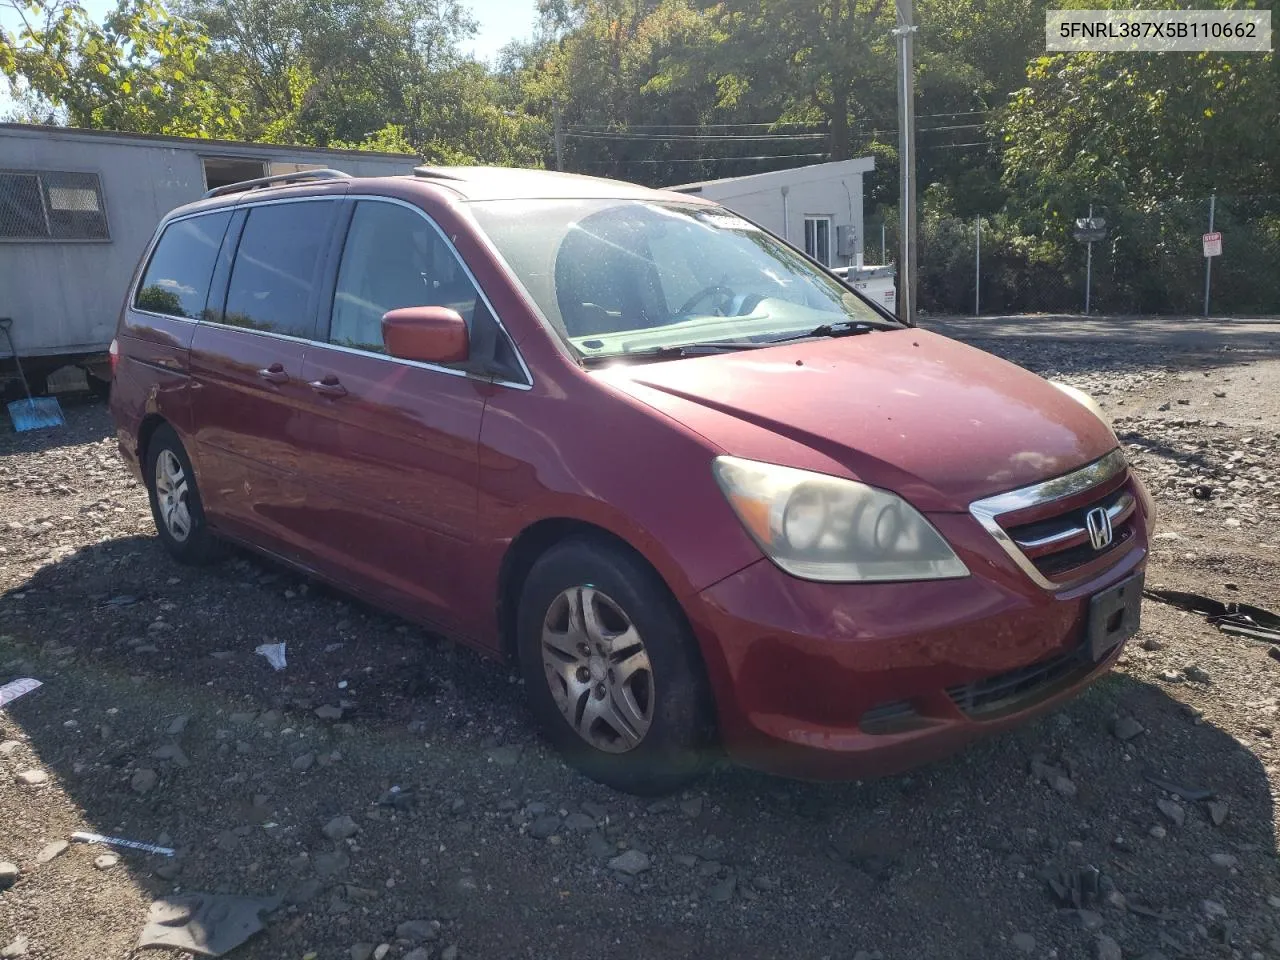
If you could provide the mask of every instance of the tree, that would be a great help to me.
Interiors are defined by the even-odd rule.
[[[229,98],[245,105],[248,135],[256,139],[328,145],[331,141],[360,142],[390,124],[402,126],[409,141],[416,144],[428,137],[420,122],[436,92],[436,79],[462,62],[456,45],[475,28],[456,0],[188,0],[182,11],[202,26],[210,38],[211,69],[217,85]]]
[[[892,106],[894,51],[890,31],[895,20],[892,0],[724,0],[721,26],[729,40],[717,62],[721,73],[721,102],[727,105],[746,97],[772,104],[782,117],[802,119],[820,116],[828,125],[830,159],[839,160],[852,157],[851,115],[861,118],[886,116]]]
[[[13,36],[0,29],[0,69],[29,119],[68,123],[76,126],[146,133],[206,136],[236,136],[240,129],[240,108],[223,104],[205,74],[207,39],[194,23],[174,15],[153,0],[125,0],[98,25],[74,0],[13,0],[7,4],[22,23]]]
[[[1280,128],[1274,111],[1260,110],[1260,105],[1274,103],[1279,92],[1273,55],[1208,53],[1186,54],[1079,53],[1037,58],[1029,67],[1026,86],[1015,94],[1003,119],[1004,181],[1024,208],[1039,209],[1052,216],[1064,216],[1086,201],[1139,206],[1175,196],[1206,196],[1212,191],[1231,193],[1274,192],[1280,165]]]

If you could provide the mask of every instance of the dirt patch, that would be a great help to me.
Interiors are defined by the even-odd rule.
[[[0,949],[20,940],[30,958],[130,958],[152,897],[185,890],[285,897],[263,932],[230,955],[243,958],[350,958],[387,943],[389,958],[608,957],[913,958],[1280,957],[1275,796],[1280,776],[1274,729],[1280,666],[1264,645],[1221,634],[1196,615],[1148,602],[1143,627],[1115,673],[1058,714],[909,775],[859,784],[813,785],[776,780],[721,765],[691,792],[652,803],[616,794],[575,776],[542,746],[525,714],[520,687],[506,669],[264,561],[241,554],[207,571],[182,570],[168,561],[153,533],[143,493],[121,469],[103,407],[68,404],[68,428],[38,437],[0,432],[0,681],[34,675],[45,685],[0,712],[0,857],[22,871],[0,898]],[[1149,336],[1134,344],[1037,335],[990,337],[964,329],[984,347],[1097,394],[1161,510],[1148,581],[1280,611],[1280,410],[1280,354],[1271,345]],[[122,848],[114,865],[94,865],[105,848],[75,844],[44,859],[41,852],[78,829],[174,847],[172,860]],[[285,641],[289,666],[276,673],[254,647]],[[1181,800],[1148,777],[1213,798]],[[48,782],[26,786],[19,773],[44,770]]]

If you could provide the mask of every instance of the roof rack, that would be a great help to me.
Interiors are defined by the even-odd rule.
[[[300,171],[257,178],[225,185],[207,191],[204,195],[205,199],[271,186],[282,185],[310,180],[350,179],[350,175],[338,170],[325,168]]]
[[[458,181],[466,179],[454,171],[446,167],[435,167],[424,165],[413,167],[413,172],[415,176],[429,179],[434,179]]]

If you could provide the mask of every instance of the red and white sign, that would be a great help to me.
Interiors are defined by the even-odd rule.
[[[1210,232],[1202,235],[1203,255],[1206,258],[1221,256],[1222,252],[1222,232]]]

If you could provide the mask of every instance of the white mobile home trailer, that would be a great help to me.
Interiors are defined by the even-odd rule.
[[[762,226],[828,267],[860,265],[864,247],[864,176],[874,171],[874,157],[861,158],[809,165],[789,169],[674,186],[667,189],[698,195],[717,202]]]
[[[28,377],[39,387],[52,369],[72,363],[100,370],[129,279],[159,220],[171,209],[201,197],[209,189],[253,178],[325,167],[337,168],[356,177],[408,174],[418,159],[407,155],[114,133],[34,125],[0,123],[0,316],[13,318],[13,334]],[[12,373],[7,346],[0,337],[0,373]]]

